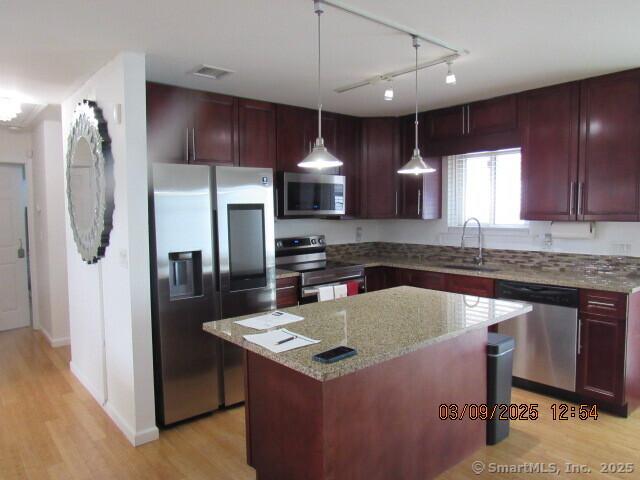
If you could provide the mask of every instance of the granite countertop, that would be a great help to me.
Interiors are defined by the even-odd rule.
[[[296,277],[300,276],[299,272],[295,272],[278,268],[276,270],[276,279],[278,279]]]
[[[629,294],[640,291],[640,274],[633,274],[628,272],[570,269],[562,270],[528,266],[506,265],[495,263],[488,263],[483,266],[498,269],[494,271],[485,271],[465,270],[442,267],[443,263],[453,264],[462,262],[446,262],[436,259],[413,259],[406,257],[382,256],[344,256],[339,260],[366,265],[364,267],[373,267],[380,266],[412,269],[453,274],[483,277],[489,278],[560,286],[610,291]]]
[[[309,376],[320,381],[327,381],[406,354],[429,345],[455,337],[471,330],[482,328],[530,311],[532,307],[527,303],[482,298],[403,286],[326,302],[320,302],[289,308],[285,311],[304,317],[304,320],[283,326],[295,333],[321,340],[320,344],[276,354],[243,339],[243,335],[260,332],[235,324],[236,320],[256,316],[252,315],[206,323],[203,327],[205,331]],[[346,345],[357,349],[359,355],[331,364],[324,364],[311,360],[314,354],[339,346]]]

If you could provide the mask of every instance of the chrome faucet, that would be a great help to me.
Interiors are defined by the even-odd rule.
[[[479,220],[475,217],[470,217],[464,222],[461,243],[461,248],[464,248],[465,235],[466,231],[467,225],[470,221],[475,221],[478,226],[478,236],[477,234],[478,242],[478,250],[479,248],[478,256],[474,257],[474,260],[477,265],[483,265],[484,261],[483,254],[483,237],[481,224]]]

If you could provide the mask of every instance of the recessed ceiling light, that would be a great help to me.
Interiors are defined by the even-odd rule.
[[[212,66],[203,64],[192,71],[194,75],[217,80],[227,75],[231,74],[236,72],[231,70]]]
[[[8,97],[0,97],[0,121],[7,122],[12,120],[18,116],[22,111],[21,104],[18,100]]]

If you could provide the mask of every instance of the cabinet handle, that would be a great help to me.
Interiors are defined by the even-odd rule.
[[[421,213],[421,189],[418,189],[418,194],[417,211],[418,217],[420,217]]]
[[[581,331],[582,323],[581,319],[578,319],[578,323],[577,342],[577,354],[578,356],[581,355]]]
[[[278,193],[278,188],[275,188],[275,215],[274,215],[276,220],[278,217],[279,204]]]
[[[465,133],[465,127],[466,123],[465,119],[466,115],[466,109],[464,105],[462,108],[462,135],[466,134]]]
[[[615,308],[615,304],[614,303],[595,301],[589,300],[588,303],[589,305],[602,306],[611,308]]]
[[[189,128],[186,128],[185,148],[185,161],[187,164],[190,163],[189,152]]]
[[[467,107],[467,113],[466,117],[467,123],[467,134],[471,133],[470,132],[470,104],[468,104]]]
[[[276,291],[277,292],[279,292],[285,290],[293,289],[297,289],[297,285],[289,285],[291,286],[286,286],[277,288]]]
[[[195,128],[192,128],[192,146],[193,162],[196,163],[196,153],[195,134]]]
[[[578,216],[583,215],[583,182],[579,182],[578,185]]]
[[[570,211],[569,213],[572,217],[575,213],[575,183],[577,182],[571,182],[570,187]]]
[[[398,192],[396,189],[395,194],[395,215],[398,216]]]

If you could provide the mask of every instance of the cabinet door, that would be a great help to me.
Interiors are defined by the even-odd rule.
[[[433,141],[445,140],[463,136],[466,130],[465,121],[465,116],[464,112],[465,106],[458,106],[450,108],[428,112],[426,125],[427,139]]]
[[[280,278],[276,280],[276,296],[277,308],[285,308],[298,305],[299,291],[298,293],[299,281],[298,277]]]
[[[367,292],[372,292],[380,290],[387,288],[387,267],[371,267],[365,269],[365,277]]]
[[[188,163],[189,158],[190,126],[190,116],[188,110],[188,91],[177,87],[149,82],[146,89],[148,162],[179,163]]]
[[[217,165],[238,165],[238,115],[237,98],[206,92],[193,92],[192,94],[193,116],[192,145],[192,159],[193,163]]]
[[[399,212],[398,177],[397,171],[398,143],[398,129],[397,118],[365,118],[363,122],[363,151],[362,172],[363,180],[362,185],[361,210],[367,218],[395,218]]]
[[[442,161],[441,157],[425,157],[423,153],[423,158],[428,165],[436,170],[432,173],[420,175],[399,175],[400,189],[400,216],[403,218],[436,219],[441,217],[441,207]],[[400,119],[401,139],[401,156],[397,163],[401,165],[411,158],[415,145],[415,115],[408,115]],[[425,135],[426,114],[419,114],[419,125],[423,128],[419,132],[419,146],[422,152],[425,152]]]
[[[576,82],[532,91],[521,94],[519,107],[522,129],[522,142],[521,146],[522,164],[521,172],[522,186],[522,197],[521,218],[529,220],[572,220],[576,218],[578,159],[579,107],[579,86]]]
[[[413,270],[411,273],[411,280],[410,285],[421,288],[434,290],[445,291],[446,289],[446,274],[435,272]]]
[[[624,376],[625,340],[625,320],[580,313],[580,342],[577,371],[577,392],[587,397],[611,403],[622,404],[624,396],[623,380]]]
[[[300,161],[308,154],[309,150],[308,142],[307,138],[310,132],[309,123],[309,116],[306,109],[282,105],[277,105],[277,125],[276,130],[277,158],[276,163],[278,171],[295,172],[304,172],[305,170],[297,166]]]
[[[239,146],[239,165],[243,167],[255,167],[276,168],[276,109],[274,104],[254,100],[240,99],[238,104],[239,114],[239,130],[238,134]]]
[[[581,99],[581,110],[580,191],[578,218],[582,220],[637,221],[639,217],[640,157],[640,69],[586,80],[582,82]]]
[[[490,298],[494,298],[494,279],[464,275],[446,274],[446,290],[449,292],[483,297]]]
[[[509,95],[472,103],[467,106],[467,134],[472,135],[483,135],[511,131],[516,130],[518,125],[517,110],[517,99],[516,95]]]
[[[339,115],[337,121],[337,126],[336,153],[339,159],[344,163],[340,170],[340,174],[345,176],[346,180],[346,216],[350,216],[355,217],[359,215],[360,173],[361,124],[361,120],[357,118],[344,115]]]

